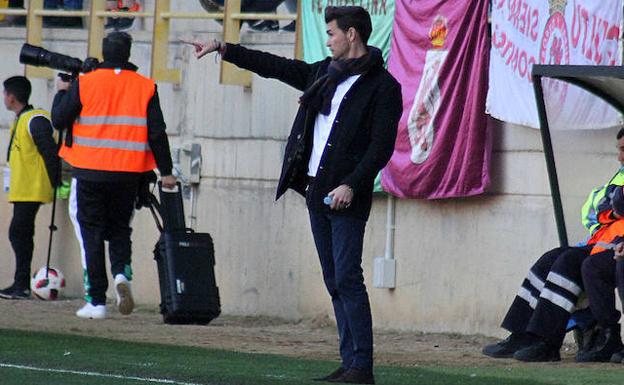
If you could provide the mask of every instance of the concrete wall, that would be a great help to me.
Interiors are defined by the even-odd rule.
[[[254,77],[252,89],[218,85],[219,65],[212,56],[197,62],[188,49],[176,43],[177,37],[193,35],[208,39],[219,38],[217,25],[207,28],[172,32],[170,50],[171,64],[182,69],[183,79],[181,85],[159,84],[161,102],[173,146],[194,142],[202,145],[203,167],[197,207],[197,230],[211,233],[215,241],[218,279],[225,314],[278,316],[294,320],[332,312],[322,283],[320,269],[314,249],[303,199],[291,192],[276,203],[273,199],[286,138],[297,106],[298,92],[278,82]],[[393,290],[372,288],[372,258],[384,255],[386,198],[376,197],[365,240],[364,268],[372,303],[375,326],[382,328],[502,335],[498,325],[530,264],[545,250],[558,244],[539,132],[530,128],[506,125],[492,121],[494,144],[489,192],[483,196],[442,201],[402,200],[397,202],[396,227],[397,288]],[[565,205],[573,240],[581,237],[582,232],[578,224],[578,209],[589,188],[604,181],[616,168],[614,131],[554,133],[560,160]],[[158,234],[148,212],[142,210],[135,215],[133,240],[136,299],[140,304],[158,304],[159,298],[155,264],[150,253]],[[82,295],[80,259],[77,244],[67,214],[67,203],[62,200],[57,218],[60,230],[55,235],[52,260],[66,274],[68,285],[65,295],[75,297]],[[4,60],[0,61],[0,78],[23,72],[16,58],[26,35],[23,29],[3,30],[0,47]],[[11,206],[2,198],[0,208],[0,285],[10,284],[15,262],[6,236],[11,216]],[[86,31],[46,31],[45,47],[75,56],[84,57]],[[287,34],[243,34],[244,44],[292,57],[294,36]],[[34,269],[44,264],[50,206],[45,206],[38,217]],[[150,34],[135,31],[132,58],[144,74],[149,73]],[[54,94],[53,81],[34,80],[33,104],[49,108]],[[11,113],[0,110],[0,149],[6,150]]]

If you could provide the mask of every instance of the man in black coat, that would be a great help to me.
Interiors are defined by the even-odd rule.
[[[268,78],[276,78],[304,92],[287,144],[276,199],[290,188],[305,196],[315,243],[320,258],[325,284],[332,298],[340,340],[341,367],[319,381],[373,384],[373,346],[371,312],[361,266],[364,230],[371,208],[374,179],[390,158],[393,152],[398,124],[402,111],[402,98],[400,85],[384,68],[380,49],[366,45],[372,30],[370,15],[362,7],[327,7],[325,13],[328,37],[327,45],[332,53],[332,58],[310,64],[222,42],[185,42],[195,46],[195,54],[198,58],[218,50],[224,60]]]

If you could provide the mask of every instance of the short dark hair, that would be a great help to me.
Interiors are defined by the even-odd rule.
[[[127,32],[112,32],[103,39],[102,52],[104,60],[115,63],[125,63],[129,61],[132,42],[132,38]]]
[[[23,104],[27,104],[30,97],[32,88],[30,81],[26,77],[22,76],[14,76],[7,79],[3,82],[4,89],[6,93],[14,96],[19,102]]]
[[[618,132],[616,138],[618,140],[622,138],[623,136],[624,138],[624,127],[622,127]]]
[[[363,43],[367,45],[367,43],[372,31],[372,24],[370,14],[363,8],[359,6],[342,6],[338,7],[334,6],[329,6],[325,8],[325,22],[328,23],[335,20],[337,25],[341,30],[346,32],[349,28],[353,27],[358,33]]]

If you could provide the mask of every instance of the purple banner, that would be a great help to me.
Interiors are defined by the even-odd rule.
[[[382,185],[384,190],[398,197],[435,199],[470,196],[483,193],[489,182],[489,165],[491,150],[491,135],[485,110],[485,103],[488,81],[488,63],[490,44],[487,21],[488,0],[455,1],[435,0],[397,0],[392,43],[389,62],[389,71],[401,82],[404,107],[397,138],[395,150],[391,160],[382,173]]]

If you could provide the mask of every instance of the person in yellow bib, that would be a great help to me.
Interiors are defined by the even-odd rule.
[[[45,110],[33,108],[28,102],[31,92],[30,80],[22,76],[15,76],[4,80],[4,101],[6,108],[17,115],[10,129],[10,140],[7,152],[7,167],[5,167],[5,183],[4,190],[8,190],[8,201],[13,204],[13,215],[9,230],[9,239],[15,255],[16,265],[13,284],[0,291],[0,298],[9,299],[26,299],[30,297],[30,271],[34,245],[33,241],[35,218],[41,204],[52,202],[53,190],[59,164],[56,145],[49,113]]]

